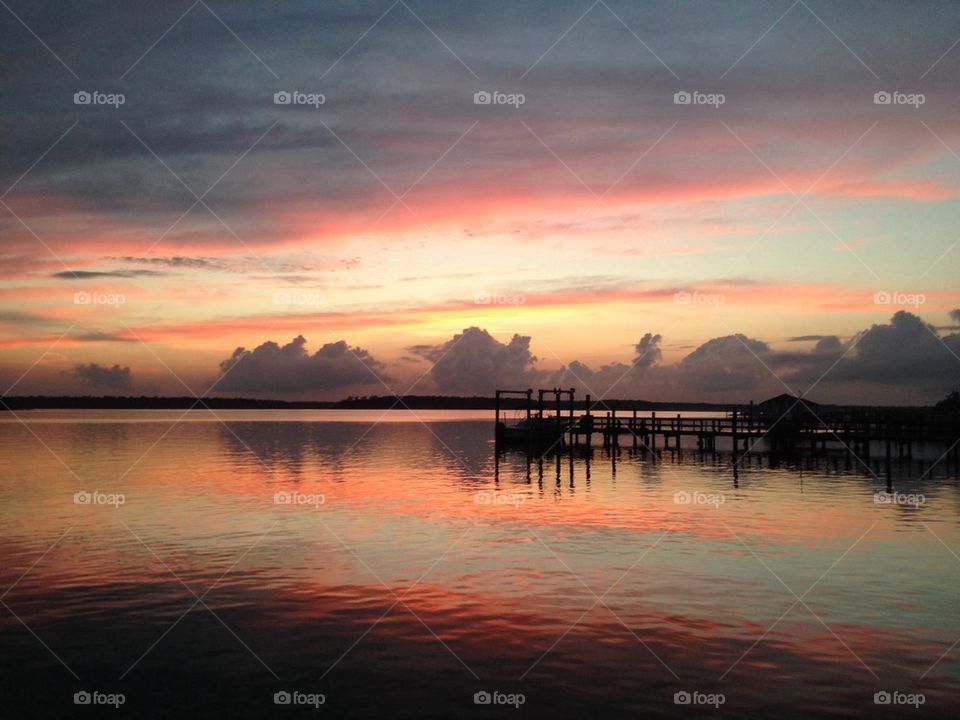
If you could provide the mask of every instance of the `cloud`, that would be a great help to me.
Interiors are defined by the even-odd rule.
[[[111,367],[104,366],[97,363],[75,365],[73,372],[74,376],[93,388],[105,390],[124,391],[131,389],[132,385],[132,373],[130,367],[115,364]]]
[[[127,336],[117,333],[111,333],[99,331],[90,331],[74,335],[75,339],[87,342],[118,342],[133,343],[138,341],[135,337]]]
[[[516,334],[506,343],[499,342],[485,330],[477,327],[469,327],[445,343],[438,345],[420,345],[412,347],[409,351],[435,363],[430,370],[430,376],[441,392],[491,394],[496,388],[523,389],[535,385],[542,376],[534,367],[538,359],[530,352],[530,337]]]
[[[739,334],[710,339],[680,361],[675,368],[684,386],[702,393],[735,392],[760,385],[770,377],[770,372],[765,366],[771,363],[771,351],[767,343]]]
[[[668,365],[653,364],[637,373],[637,364],[613,363],[594,369],[577,359],[546,378],[548,384],[572,387],[596,397],[690,401],[743,402],[789,391],[800,394],[812,391],[818,400],[834,403],[921,404],[936,400],[960,381],[960,334],[940,335],[935,328],[915,315],[900,310],[886,324],[876,324],[845,341],[834,335],[805,336],[805,340],[819,338],[813,348],[807,351],[775,350],[764,341],[741,334],[712,338],[675,363]],[[655,343],[649,333],[636,345],[638,354]]]
[[[152,270],[121,270],[99,271],[70,270],[53,273],[51,277],[69,280],[78,280],[100,278],[125,278],[148,277],[156,277],[170,275],[170,273]]]
[[[299,395],[308,396],[360,385],[378,385],[377,376],[387,382],[388,378],[383,372],[385,366],[364,349],[350,346],[343,340],[325,344],[312,355],[306,349],[307,341],[301,334],[283,347],[270,340],[250,351],[238,346],[230,358],[220,362],[220,374],[215,387],[219,391],[260,395]]]
[[[203,257],[173,256],[153,256],[149,257],[135,256],[119,256],[106,258],[110,260],[132,263],[156,265],[168,267],[196,269],[221,269],[222,264],[218,259]]]
[[[949,314],[950,318],[955,322],[960,323],[960,308],[950,310]]]
[[[852,349],[830,372],[830,382],[866,382],[888,387],[910,388],[926,396],[945,392],[960,379],[960,335],[952,334],[941,337],[935,328],[915,315],[906,311],[899,311],[892,316],[889,324],[876,324],[851,340]]]
[[[660,347],[662,336],[659,334],[646,333],[635,346],[636,354],[633,364],[638,367],[643,368],[648,368],[654,366],[661,360],[662,354]]]

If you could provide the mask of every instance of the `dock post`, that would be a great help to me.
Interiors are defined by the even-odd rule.
[[[612,441],[614,446],[619,447],[619,421],[616,417],[616,407],[615,403],[611,403],[611,412],[613,436]]]
[[[586,401],[586,414],[584,422],[586,423],[585,431],[587,448],[590,448],[592,441],[593,419],[591,408],[591,394],[585,395]]]
[[[738,416],[738,412],[735,408],[732,412],[732,422],[731,429],[733,445],[734,457],[736,457],[738,450],[738,436],[737,432]]]

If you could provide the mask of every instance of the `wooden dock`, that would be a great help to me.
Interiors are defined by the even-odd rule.
[[[879,412],[872,410],[834,412],[789,396],[780,396],[777,400],[789,399],[784,412],[773,412],[765,405],[733,408],[726,412],[700,416],[655,413],[640,415],[637,410],[618,411],[614,402],[591,403],[589,394],[585,403],[576,403],[574,389],[540,389],[535,401],[532,390],[497,390],[496,395],[495,437],[498,446],[558,447],[592,445],[594,436],[600,436],[603,447],[618,447],[625,441],[634,447],[650,451],[680,449],[684,438],[695,439],[697,448],[716,451],[717,439],[726,439],[731,450],[751,452],[763,441],[765,448],[774,451],[825,451],[828,443],[835,443],[857,455],[870,456],[871,444],[883,444],[887,456],[912,457],[913,444],[921,442],[946,443],[955,452],[960,438],[960,424],[955,417],[941,417],[934,414]],[[514,424],[507,423],[505,407],[507,397],[521,400],[511,404],[525,416]]]

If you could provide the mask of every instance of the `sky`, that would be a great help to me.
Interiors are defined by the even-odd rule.
[[[914,404],[936,401],[960,384],[960,125],[960,6],[951,2],[628,2],[621,0],[526,2],[393,1],[230,3],[219,1],[59,3],[6,0],[0,6],[0,261],[0,390],[5,394],[162,394],[327,399],[370,394],[487,394],[497,387],[573,386],[596,397],[746,402],[789,391],[824,403]]]

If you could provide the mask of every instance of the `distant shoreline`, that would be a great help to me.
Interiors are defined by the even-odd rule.
[[[289,410],[369,409],[458,410],[495,410],[494,398],[478,396],[406,396],[399,399],[393,396],[378,396],[346,399],[338,401],[294,401],[212,397],[211,398],[142,396],[22,396],[0,399],[0,411],[91,409],[155,410],[160,409],[186,410],[190,408],[221,410],[259,410],[266,409]],[[641,411],[697,411],[720,412],[749,408],[749,403],[725,403],[657,402],[639,400],[603,400],[590,403],[594,410]],[[524,407],[524,399],[500,401],[502,409],[515,409]],[[588,406],[582,399],[574,404],[575,409],[584,410]],[[840,406],[820,406],[824,408],[840,408]],[[553,408],[553,402],[545,404],[548,408]],[[843,406],[865,408],[869,406]],[[565,403],[564,410],[570,407]]]
[[[393,396],[380,396],[346,399],[338,401],[294,401],[215,397],[198,399],[187,396],[178,397],[80,396],[25,396],[0,399],[0,410],[119,409],[183,409],[196,408],[252,410],[259,409],[313,410],[324,409],[388,409],[453,410],[495,410],[495,398],[476,396],[406,396],[399,399]],[[610,400],[591,403],[595,409],[612,408],[619,410],[679,410],[726,411],[747,405],[704,403],[656,402],[637,400]],[[524,408],[524,400],[501,400],[502,409]],[[586,401],[577,401],[574,408],[581,410],[586,408]]]

